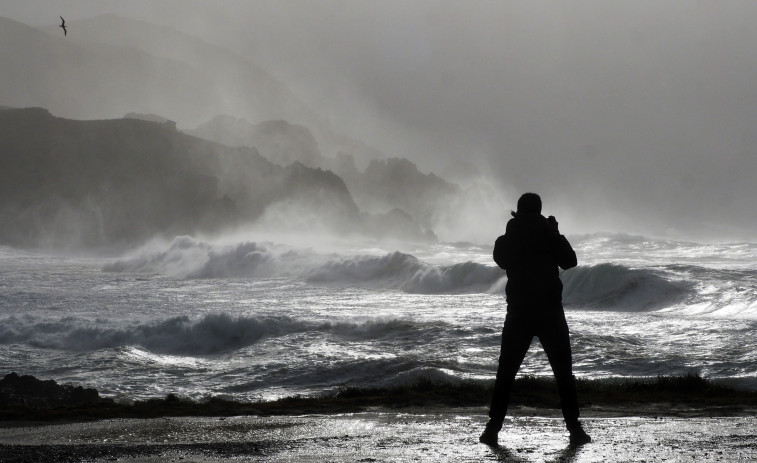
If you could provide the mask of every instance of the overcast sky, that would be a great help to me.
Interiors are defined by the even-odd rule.
[[[362,139],[390,155],[409,157],[427,170],[440,169],[451,159],[474,160],[509,192],[540,191],[549,211],[566,218],[563,222],[580,231],[614,228],[630,232],[747,239],[757,223],[757,86],[757,2],[753,1],[464,1],[324,1],[143,1],[5,0],[0,14],[33,25],[54,24],[60,14],[70,21],[109,12],[171,26],[226,47],[257,62],[281,80],[343,132]]]

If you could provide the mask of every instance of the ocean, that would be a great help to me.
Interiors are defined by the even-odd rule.
[[[248,235],[215,239],[184,236],[165,241],[155,241],[120,255],[76,257],[59,253],[0,248],[0,374],[17,373],[97,388],[103,396],[125,401],[175,395],[200,400],[215,396],[239,400],[271,400],[286,396],[327,394],[348,386],[396,388],[424,378],[432,383],[493,382],[506,307],[504,293],[506,276],[491,260],[491,246],[466,243],[410,244],[321,239],[317,245],[295,238]],[[580,378],[614,380],[692,374],[757,391],[757,243],[704,244],[611,234],[568,236],[577,253],[580,266],[561,273],[565,310],[571,333],[575,375]],[[536,339],[521,368],[520,375],[551,376],[551,369]]]

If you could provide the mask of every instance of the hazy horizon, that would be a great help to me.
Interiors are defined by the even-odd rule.
[[[757,225],[756,185],[752,180],[757,167],[757,91],[752,83],[757,75],[756,31],[752,25],[757,15],[757,4],[745,1],[599,2],[473,2],[417,1],[413,2],[281,1],[207,3],[196,1],[171,2],[11,1],[0,10],[0,15],[37,27],[55,25],[63,15],[69,27],[67,40],[78,40],[75,21],[109,13],[168,26],[224,48],[255,62],[292,90],[310,109],[327,119],[333,129],[377,148],[388,156],[409,158],[425,172],[439,172],[454,160],[471,160],[490,176],[509,204],[524,190],[542,194],[546,213],[557,215],[566,234],[609,231],[704,240],[754,240],[751,230]],[[502,210],[502,225],[507,220],[507,210]]]

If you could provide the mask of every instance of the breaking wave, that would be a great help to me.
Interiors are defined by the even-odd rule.
[[[105,265],[104,270],[110,272],[157,273],[179,278],[294,278],[312,283],[329,284],[344,284],[398,289],[410,293],[433,294],[486,292],[500,287],[496,283],[504,278],[504,272],[497,268],[472,262],[467,262],[445,266],[428,264],[411,255],[400,252],[395,252],[383,255],[327,255],[273,244],[245,243],[229,246],[212,245],[187,237],[177,237],[166,250],[155,252],[142,251],[136,255]]]
[[[438,294],[457,292],[484,292],[490,289],[496,282],[505,277],[500,269],[471,262],[467,262],[446,266],[436,266],[425,263],[411,255],[397,252],[381,256],[361,256],[335,259],[309,271],[306,278],[309,282],[332,283],[342,282],[355,283],[363,282],[384,284],[388,286],[392,286],[409,293]]]
[[[323,254],[307,249],[291,247],[277,244],[248,242],[229,245],[210,244],[190,237],[178,237],[163,250],[145,250],[106,265],[103,270],[110,272],[155,273],[183,279],[267,278],[285,278],[321,285],[347,286],[374,289],[389,289],[418,294],[465,294],[484,293],[503,294],[507,279],[503,271],[497,267],[469,261],[447,265],[430,264],[412,255],[398,251],[379,255],[353,254]],[[695,281],[704,278],[700,274],[695,278],[684,276],[672,266],[636,268],[613,263],[580,266],[561,273],[564,288],[563,299],[566,306],[579,309],[643,311],[671,307],[684,301],[697,303]]]
[[[68,318],[56,320],[42,320],[26,317],[10,317],[4,320],[0,329],[0,344],[27,344],[36,347],[61,349],[73,351],[86,351],[127,346],[140,346],[157,353],[182,354],[212,354],[236,349],[251,345],[266,337],[278,336],[308,329],[304,323],[284,317],[277,318],[265,317],[233,317],[225,313],[207,315],[198,320],[183,316],[124,327],[111,327],[105,321]]]
[[[425,325],[402,319],[376,320],[348,323],[333,323],[296,320],[290,317],[236,317],[223,312],[210,314],[197,319],[184,316],[146,322],[125,327],[108,326],[106,321],[67,317],[51,320],[25,316],[13,316],[0,320],[0,344],[24,344],[42,348],[50,348],[81,352],[124,347],[137,346],[154,353],[180,355],[210,355],[234,351],[258,343],[265,339],[307,332],[328,333],[341,338],[359,340],[376,340],[408,336],[436,335],[444,326]]]
[[[681,302],[693,293],[692,285],[686,282],[674,280],[658,271],[651,269],[639,269],[608,263],[588,266],[580,266],[562,273],[561,278],[563,282],[563,300],[565,305],[585,308],[627,310],[653,310],[671,306]]]

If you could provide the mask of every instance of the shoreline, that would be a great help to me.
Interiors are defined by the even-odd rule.
[[[383,389],[345,388],[334,394],[317,397],[291,397],[269,402],[239,402],[217,398],[199,403],[174,395],[126,404],[99,397],[96,390],[15,376],[18,385],[26,384],[26,396],[10,394],[5,379],[0,380],[0,399],[16,399],[16,405],[0,405],[0,453],[4,462],[117,461],[162,462],[166,461],[223,462],[233,460],[284,462],[298,461],[371,462],[417,461],[433,463],[489,460],[519,462],[730,461],[754,461],[757,457],[753,431],[757,426],[757,392],[727,388],[696,376],[655,378],[647,381],[577,381],[583,426],[592,437],[592,442],[580,447],[570,446],[553,378],[517,378],[509,411],[498,446],[490,447],[477,442],[487,419],[490,385],[468,382],[452,385],[422,380],[405,387]],[[39,397],[39,389],[47,390],[49,397]],[[60,405],[78,399],[79,405]]]
[[[464,382],[454,385],[421,380],[407,386],[383,389],[346,387],[335,393],[312,397],[289,397],[267,402],[247,402],[230,400],[216,397],[199,402],[169,394],[165,397],[125,403],[99,397],[97,390],[58,384],[51,380],[42,381],[30,376],[10,374],[0,381],[0,427],[23,425],[114,419],[177,417],[203,417],[325,415],[368,412],[453,414],[465,409],[481,409],[485,415],[491,395],[491,385],[474,382]],[[695,375],[677,377],[660,377],[646,381],[636,380],[577,380],[577,388],[583,417],[700,417],[757,416],[757,392],[719,385]],[[516,416],[520,414],[549,417],[560,416],[559,398],[553,378],[519,377],[514,384],[511,397],[511,413]]]

